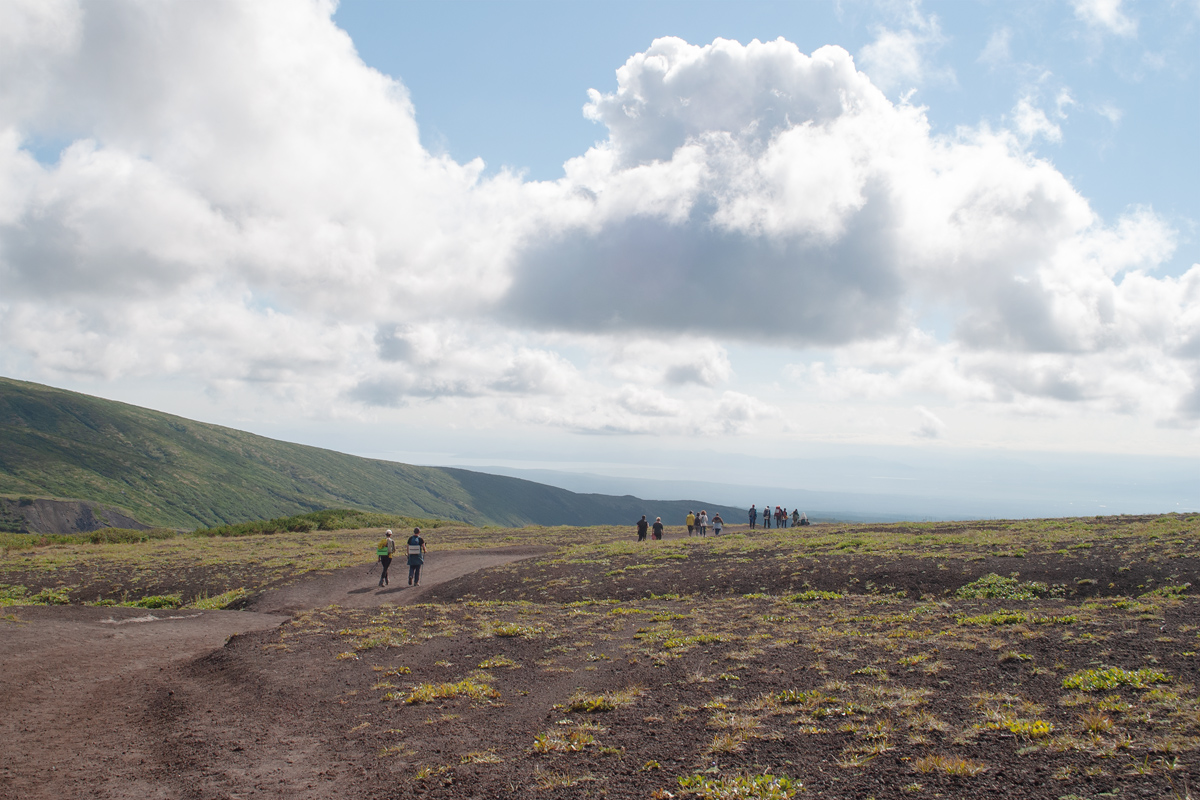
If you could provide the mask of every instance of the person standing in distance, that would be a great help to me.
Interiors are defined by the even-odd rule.
[[[641,542],[646,540],[649,525],[645,515],[643,515],[637,524],[637,533],[638,537],[637,541]]]
[[[701,537],[706,536],[709,522],[709,518],[706,511],[702,509],[699,517],[697,521]]]
[[[719,512],[716,512],[712,519],[712,523],[715,535],[720,537],[724,522]]]
[[[427,552],[425,541],[420,535],[420,528],[413,528],[413,534],[409,538],[407,544],[407,562],[409,566],[409,586],[420,586],[420,572],[424,561],[423,556]]]
[[[660,517],[656,517],[656,522],[652,525],[653,533],[653,538],[660,541],[663,537],[664,526]]]
[[[391,530],[387,530],[385,539],[380,541],[377,547],[377,555],[382,568],[380,580],[378,585],[382,587],[389,584],[388,573],[389,569],[396,547]]]
[[[696,522],[695,512],[689,511],[685,519],[685,523],[687,527],[688,534],[690,537],[693,533]]]
[[[755,529],[757,517],[757,509],[753,503],[748,513],[749,519],[749,527],[751,530]]]

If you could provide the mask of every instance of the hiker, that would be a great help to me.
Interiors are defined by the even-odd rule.
[[[810,523],[805,513],[802,513],[800,518],[799,525],[802,526],[808,526]]]
[[[783,512],[780,506],[776,506],[774,512],[775,522],[775,526],[777,529],[783,527]]]
[[[693,511],[689,511],[685,519],[685,521],[689,537],[693,534],[696,521],[696,517]]]
[[[707,528],[709,523],[709,519],[706,510],[702,509],[698,520],[698,525],[700,533],[700,536],[704,537],[707,533]]]
[[[638,536],[637,541],[641,542],[646,540],[648,528],[648,523],[645,515],[643,515],[637,524],[637,534]]]
[[[407,551],[408,555],[407,562],[409,566],[409,586],[420,586],[420,573],[423,562],[423,555],[427,552],[424,539],[420,535],[420,528],[413,528],[413,535],[409,537],[407,544]]]
[[[663,537],[664,526],[660,517],[656,517],[656,521],[653,525],[653,538],[660,541]]]
[[[758,513],[756,508],[753,503],[749,511],[749,527],[751,530],[755,529]]]
[[[380,587],[388,585],[388,572],[396,546],[393,537],[393,532],[387,529],[385,538],[378,543],[377,548],[377,554],[382,570],[379,582]]]
[[[771,522],[770,505],[765,503],[762,515],[762,523],[764,529],[771,529]]]
[[[714,529],[714,533],[716,536],[720,536],[724,522],[718,511],[717,511],[712,519],[712,524]]]
[[[800,513],[798,509],[793,509],[792,516],[792,527],[797,527],[800,523]]]

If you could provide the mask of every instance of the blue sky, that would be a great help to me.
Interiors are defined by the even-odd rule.
[[[1194,3],[1119,3],[1121,14],[1136,26],[1136,33],[1115,34],[1101,24],[1086,24],[1069,2],[928,2],[919,4],[848,2],[447,2],[393,3],[352,0],[340,3],[334,21],[350,34],[364,62],[402,81],[412,94],[424,146],[463,161],[479,156],[494,170],[506,166],[539,181],[561,178],[563,163],[605,137],[606,130],[580,113],[588,88],[612,90],[615,68],[656,38],[670,35],[701,44],[720,38],[768,41],[783,37],[805,52],[834,43],[857,55],[882,29],[895,27],[915,13],[937,21],[938,34],[927,48],[929,79],[917,85],[896,84],[893,98],[916,88],[911,101],[925,106],[935,132],[950,133],[959,125],[1007,124],[1018,101],[1031,93],[1048,103],[1062,90],[1073,98],[1059,124],[1062,142],[1038,141],[1035,151],[1055,164],[1105,217],[1116,217],[1132,206],[1148,204],[1187,230],[1187,243],[1166,269],[1180,272],[1197,260],[1195,221],[1200,219],[1200,144],[1200,78],[1194,53],[1198,43]],[[1006,48],[1008,59],[987,59],[989,44],[997,56]]]
[[[1127,510],[1200,506],[1200,58],[1198,1],[1065,0],[1061,2],[535,3],[216,2],[203,4],[11,0],[0,8],[0,372],[288,439],[395,460],[585,472],[628,478],[884,492],[894,482],[911,495],[1020,496],[1022,464],[1100,509],[1111,495]],[[875,475],[885,462],[906,475]]]

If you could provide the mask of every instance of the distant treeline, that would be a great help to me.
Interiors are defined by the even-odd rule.
[[[414,527],[435,528],[452,524],[463,525],[443,520],[416,518],[346,509],[329,509],[302,514],[261,521],[253,521],[196,530],[193,535],[231,537],[257,535],[266,535],[290,532],[327,531],[372,528],[393,528],[401,530]]]
[[[403,534],[412,527],[431,528],[465,524],[460,522],[393,515],[345,509],[328,509],[320,511],[262,521],[253,521],[186,532],[167,528],[155,528],[147,530],[108,528],[78,534],[29,534],[0,532],[0,548],[7,550],[21,550],[54,545],[136,543],[182,536],[236,537],[296,532],[350,530],[373,528],[392,528]]]
[[[136,543],[159,539],[169,539],[179,535],[179,531],[167,528],[155,528],[144,530],[117,528],[104,528],[94,531],[72,534],[52,534],[0,532],[0,548],[7,550],[22,550],[54,545]]]

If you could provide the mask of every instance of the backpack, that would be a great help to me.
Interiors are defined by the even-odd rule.
[[[389,554],[388,540],[385,538],[378,543],[377,548],[377,556],[388,556]]]

